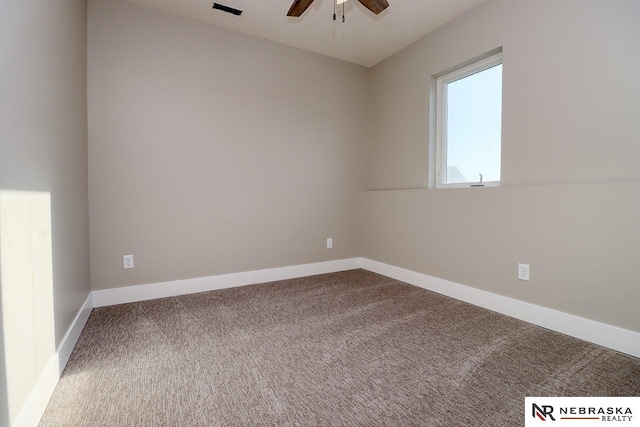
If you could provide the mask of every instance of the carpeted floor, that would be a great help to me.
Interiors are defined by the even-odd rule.
[[[640,360],[363,270],[352,271],[95,309],[78,342],[40,424],[44,426],[171,426],[328,425],[515,426],[524,424],[524,396],[640,396]]]

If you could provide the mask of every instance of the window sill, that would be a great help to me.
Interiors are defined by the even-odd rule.
[[[470,182],[469,183],[441,184],[436,185],[435,189],[448,189],[471,188],[477,188],[496,187],[500,186],[500,181],[488,181],[481,184]]]

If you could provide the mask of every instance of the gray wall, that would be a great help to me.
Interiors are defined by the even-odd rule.
[[[637,302],[640,298],[640,282],[635,272],[640,256],[640,144],[638,138],[640,134],[640,48],[640,3],[634,0],[623,1],[543,0],[533,1],[491,0],[372,68],[372,87],[374,127],[369,152],[369,190],[363,197],[362,256],[640,332]],[[502,187],[492,188],[427,190],[429,158],[431,76],[502,45],[503,49],[503,88]],[[516,280],[517,262],[531,264],[531,282]]]
[[[0,150],[0,189],[43,191],[51,193],[54,301],[56,345],[59,344],[89,292],[89,258],[87,172],[86,11],[86,3],[82,0],[40,0],[36,1],[4,1],[0,3]],[[7,418],[5,413],[0,415],[0,424],[5,425]],[[0,401],[5,402],[7,396],[0,396]],[[4,360],[0,360],[0,366],[4,367]]]
[[[90,193],[92,288],[99,289],[354,257],[359,255],[360,197],[366,181],[366,141],[369,116],[369,70],[360,67],[120,1],[89,0],[89,181]],[[134,254],[135,270],[122,270],[123,254]],[[334,249],[326,250],[326,237],[334,238]]]

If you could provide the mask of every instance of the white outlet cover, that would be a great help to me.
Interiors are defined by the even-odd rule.
[[[124,255],[123,258],[123,268],[126,269],[133,269],[134,267],[134,260],[133,255]]]
[[[519,265],[518,263],[518,279],[520,280],[529,281],[529,271],[530,267],[528,264],[524,264],[520,263]]]
[[[333,239],[331,238],[327,238],[327,249],[331,249],[333,246]]]

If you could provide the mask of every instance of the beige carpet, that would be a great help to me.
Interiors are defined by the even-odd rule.
[[[640,360],[362,270],[338,273],[97,309],[91,315],[43,417],[41,426],[153,426],[328,425],[515,426],[524,424],[524,396],[640,396]]]

